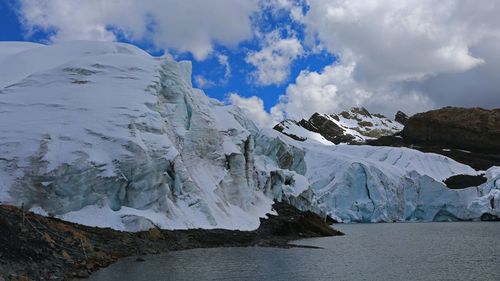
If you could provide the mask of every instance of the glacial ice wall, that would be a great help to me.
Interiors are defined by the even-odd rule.
[[[271,211],[272,200],[259,191],[258,178],[253,159],[253,136],[234,117],[240,112],[210,99],[191,85],[191,66],[189,62],[176,62],[167,58],[154,58],[133,46],[115,43],[72,42],[50,46],[37,46],[27,51],[23,50],[0,61],[0,72],[15,71],[0,78],[2,87],[0,94],[0,202],[26,206],[34,210],[85,224],[131,230],[137,230],[154,225],[164,228],[209,228],[252,229],[258,227],[260,217]]]
[[[472,187],[461,190],[452,190],[446,187],[442,180],[454,175],[461,174],[475,175],[479,173],[473,169],[444,156],[431,153],[424,153],[406,148],[341,145],[326,145],[313,141],[300,142],[276,132],[266,131],[264,135],[273,140],[274,148],[266,151],[276,151],[267,159],[279,166],[280,157],[287,146],[301,152],[293,157],[298,157],[307,169],[299,174],[304,176],[309,187],[307,191],[309,202],[301,202],[299,208],[306,209],[314,204],[316,212],[329,215],[340,222],[377,222],[478,220],[485,214],[500,216],[500,167],[493,167],[486,172],[487,182],[479,187]]]

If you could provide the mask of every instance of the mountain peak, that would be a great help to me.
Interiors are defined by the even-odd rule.
[[[371,113],[366,109],[362,107],[354,107],[347,111],[343,111],[337,114],[326,114],[315,112],[308,120],[303,119],[298,122],[293,120],[285,120],[275,126],[274,129],[296,140],[303,141],[310,139],[318,140],[322,142],[326,141],[333,144],[346,143],[357,144],[366,142],[366,140],[377,138],[386,135],[391,135],[400,131],[403,129],[403,125],[388,118],[381,114]]]

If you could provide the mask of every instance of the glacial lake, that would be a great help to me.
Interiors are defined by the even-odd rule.
[[[427,280],[500,280],[500,222],[454,222],[452,223],[404,223],[335,225],[336,228],[344,232],[346,236],[309,239],[295,241],[294,244],[322,247],[322,249],[299,248],[285,249],[253,247],[235,248],[196,249],[145,257],[146,262],[136,262],[135,257],[122,260],[92,275],[89,280],[125,281],[166,280],[284,280],[288,281],[299,280]]]

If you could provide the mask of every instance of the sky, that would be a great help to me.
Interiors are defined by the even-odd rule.
[[[213,0],[209,1],[197,0],[0,0],[0,41],[28,41],[49,44],[72,40],[120,41],[136,45],[155,56],[168,54],[178,60],[191,60],[193,64],[193,82],[210,96],[241,107],[260,125],[269,126],[285,118],[299,119],[307,118],[315,112],[334,113],[356,106],[362,106],[373,112],[382,113],[392,117],[398,109],[411,114],[445,106],[500,108],[500,1],[494,0],[405,0]]]

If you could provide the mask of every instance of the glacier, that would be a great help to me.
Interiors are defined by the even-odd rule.
[[[448,177],[459,174],[478,174],[474,169],[443,156],[404,148],[340,145],[325,142],[320,138],[311,138],[301,143],[273,130],[259,128],[238,108],[209,98],[191,84],[191,63],[186,61],[177,62],[168,57],[154,57],[134,46],[121,43],[76,41],[49,45],[0,42],[0,203],[22,206],[38,213],[88,225],[131,231],[138,231],[155,227],[167,229],[198,228],[220,228],[250,230],[259,227],[260,218],[272,212],[273,200],[286,201],[303,210],[311,210],[343,222],[438,221],[459,220],[478,220],[485,214],[500,216],[500,167],[493,167],[486,172],[487,183],[462,190],[450,190],[441,182]]]
[[[191,87],[191,62],[176,62],[168,58],[154,58],[136,47],[118,43],[71,42],[48,46],[42,46],[21,51],[0,61],[0,82],[3,87],[0,93],[0,201],[12,203],[68,220],[95,226],[108,226],[125,231],[132,220],[147,226],[156,225],[162,228],[204,228],[253,229],[259,226],[259,218],[271,211],[272,200],[258,190],[252,156],[252,134],[244,127],[251,124],[233,117],[240,112],[205,96],[201,91]]]

